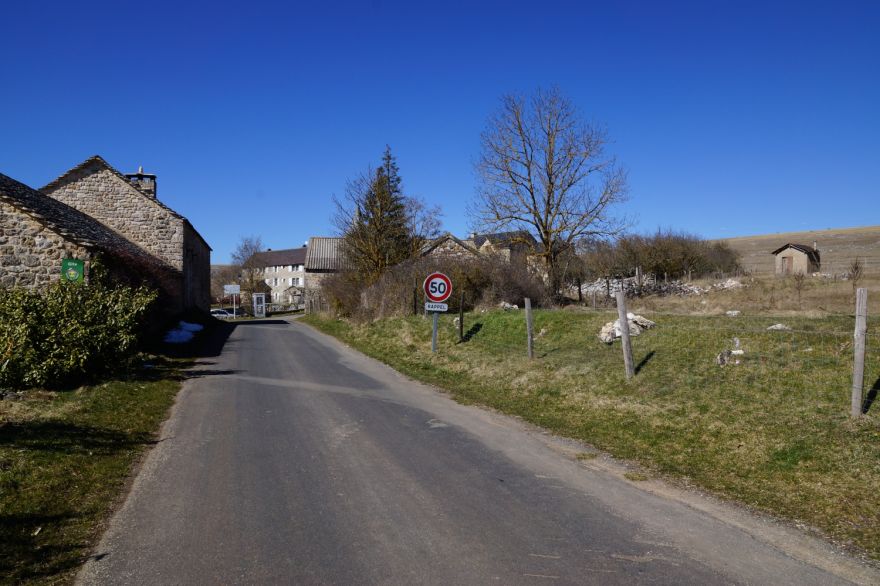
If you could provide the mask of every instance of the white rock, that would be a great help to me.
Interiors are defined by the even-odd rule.
[[[627,316],[628,329],[631,336],[639,336],[643,329],[648,329],[656,326],[655,322],[653,322],[639,315],[628,313]],[[606,323],[602,328],[598,336],[603,343],[610,344],[616,339],[621,337],[622,333],[619,320]]]
[[[781,323],[777,323],[777,324],[772,325],[767,328],[768,331],[790,331],[792,328]]]
[[[726,316],[731,317],[735,317],[739,316],[741,312],[738,310],[730,310],[726,312]]]

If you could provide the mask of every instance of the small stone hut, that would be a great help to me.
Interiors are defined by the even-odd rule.
[[[820,255],[817,247],[817,243],[814,242],[812,247],[801,244],[788,243],[777,249],[772,252],[775,257],[775,274],[778,276],[786,276],[800,273],[808,275],[820,271]]]

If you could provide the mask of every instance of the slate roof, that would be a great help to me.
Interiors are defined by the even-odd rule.
[[[466,242],[459,239],[452,234],[448,232],[423,245],[419,253],[423,256],[426,255],[448,240],[451,240],[467,251],[476,255],[478,252],[474,247]]]
[[[819,263],[820,256],[818,251],[811,246],[800,244],[788,243],[770,253],[776,255],[789,248],[797,250],[807,255],[812,260]]]
[[[203,242],[207,246],[209,250],[212,250],[208,243],[186,218],[154,197],[148,194],[135,185],[124,175],[113,167],[98,155],[94,155],[86,160],[65,172],[55,179],[41,188],[39,191],[45,194],[49,195],[58,188],[73,180],[72,176],[81,170],[92,164],[96,164],[101,167],[109,171],[136,192],[140,194],[146,199],[168,212],[173,216],[184,221]]]
[[[304,246],[298,248],[278,250],[269,250],[253,254],[254,265],[262,267],[275,266],[281,266],[305,264],[307,253],[307,248]]]
[[[471,239],[479,249],[487,240],[496,248],[534,247],[537,243],[536,239],[526,230],[513,231],[483,234],[475,234]]]
[[[51,197],[33,189],[5,175],[0,174],[0,200],[23,212],[45,227],[69,241],[80,245],[90,250],[99,250],[121,258],[129,258],[145,264],[156,266],[162,265],[151,255],[120,235],[105,226],[93,218]]]
[[[310,237],[308,242],[305,263],[305,271],[338,271],[342,269],[342,265],[340,251],[341,237]]]

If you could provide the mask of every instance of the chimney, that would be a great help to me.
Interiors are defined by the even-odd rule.
[[[152,198],[157,198],[157,188],[156,175],[144,173],[142,166],[139,166],[137,173],[124,174],[131,184]]]

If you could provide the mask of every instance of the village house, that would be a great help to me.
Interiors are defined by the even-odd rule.
[[[307,248],[304,244],[301,248],[278,250],[269,250],[254,254],[251,262],[253,266],[260,267],[264,281],[270,288],[271,304],[300,304],[303,300],[303,293],[305,286],[305,268]]]
[[[158,199],[156,175],[144,173],[142,169],[135,173],[123,175],[98,156],[94,156],[66,172],[40,190],[44,194],[69,206],[95,219],[178,272],[180,295],[170,300],[171,306],[165,309],[173,312],[193,308],[207,311],[210,306],[210,247],[187,219],[165,205]]]
[[[497,255],[508,261],[518,258],[525,258],[534,254],[539,248],[538,243],[530,233],[522,231],[515,231],[485,234],[472,233],[467,239],[462,240],[448,232],[422,246],[420,256],[457,257],[464,258],[482,255]]]
[[[341,271],[343,267],[340,250],[342,237],[310,237],[307,246],[305,266],[305,285],[307,290],[320,290],[322,282],[327,276]]]
[[[62,278],[62,261],[81,261],[84,269],[83,281],[89,282],[96,263],[110,281],[133,285],[146,284],[159,290],[161,298],[166,301],[181,296],[179,272],[89,216],[69,206],[0,173],[0,286],[40,290]]]
[[[812,247],[801,244],[788,243],[777,249],[772,252],[775,257],[775,274],[778,276],[787,276],[800,273],[807,275],[821,271],[820,255],[815,241]]]

